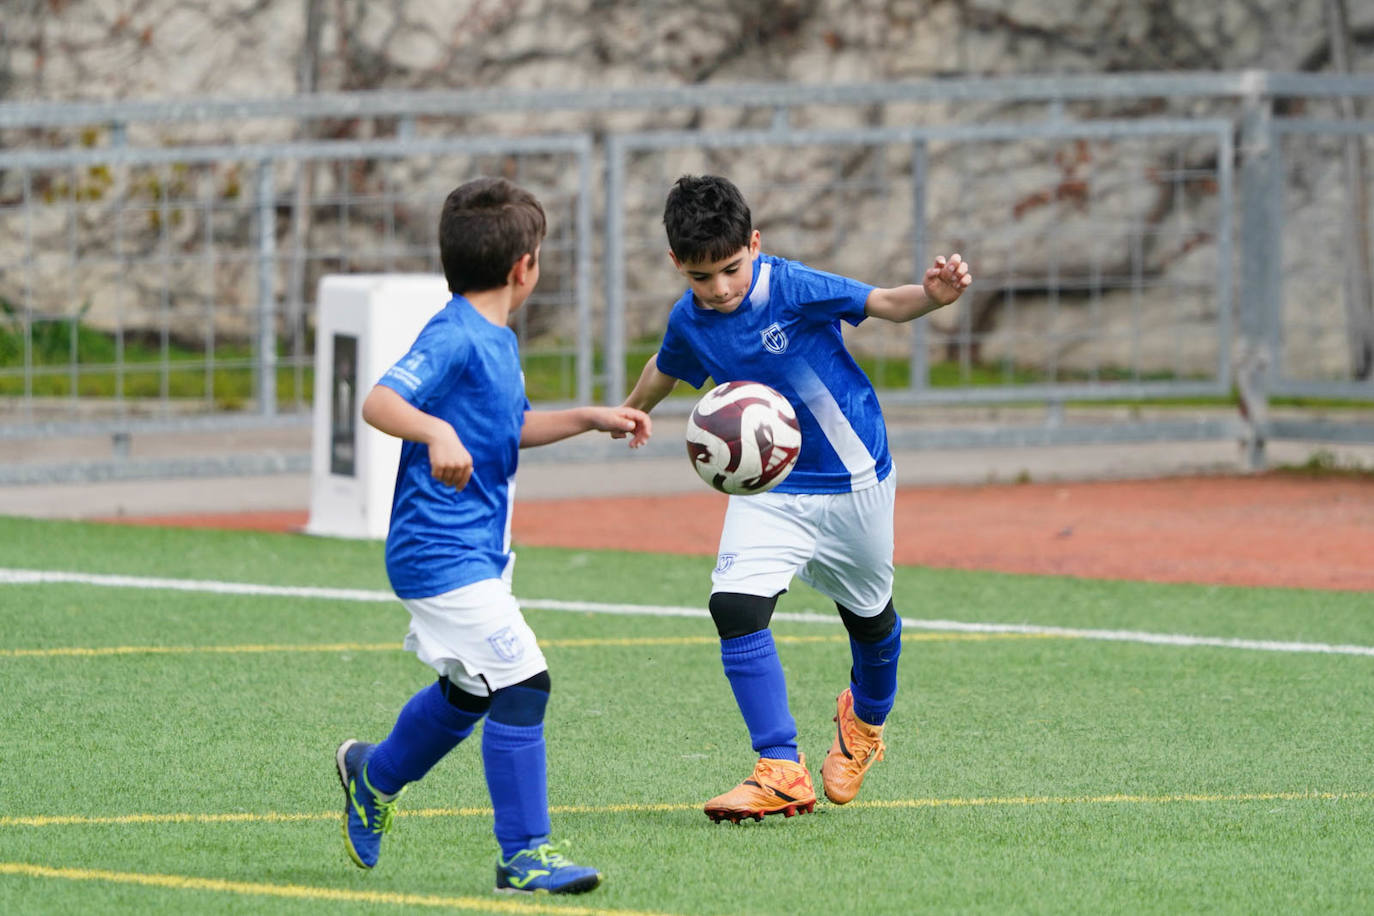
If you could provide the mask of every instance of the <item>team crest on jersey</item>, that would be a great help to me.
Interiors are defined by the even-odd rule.
[[[717,563],[715,567],[715,572],[719,573],[723,573],[730,569],[738,555],[734,553],[719,554]]]
[[[510,628],[505,627],[490,636],[486,639],[499,657],[505,661],[510,662],[517,661],[524,653],[524,646],[519,637]]]
[[[786,350],[789,340],[778,322],[774,322],[761,332],[762,341],[766,349],[775,354],[781,354]]]

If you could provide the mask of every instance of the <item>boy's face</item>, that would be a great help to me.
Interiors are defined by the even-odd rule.
[[[751,285],[753,273],[752,266],[760,251],[760,233],[753,229],[748,244],[729,256],[716,261],[682,261],[670,250],[669,255],[676,268],[688,281],[697,301],[701,306],[724,313],[731,313],[740,306]]]

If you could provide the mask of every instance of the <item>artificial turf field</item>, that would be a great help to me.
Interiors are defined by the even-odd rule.
[[[743,825],[711,824],[699,805],[749,774],[753,753],[722,672],[714,632],[703,606],[710,559],[602,551],[520,548],[514,586],[549,659],[554,684],[547,725],[555,840],[570,840],[573,859],[602,869],[607,881],[589,896],[517,898],[492,895],[495,846],[475,735],[408,791],[374,872],[357,870],[343,853],[333,750],[342,738],[382,739],[406,699],[432,677],[400,644],[407,615],[388,595],[379,544],[258,533],[144,528],[0,518],[0,913],[395,913],[424,911],[709,914],[903,914],[917,912],[1374,912],[1374,596],[1366,593],[1151,584],[899,568],[897,605],[907,622],[898,704],[889,721],[887,750],[855,804]],[[804,749],[816,777],[831,736],[834,696],[847,682],[845,633],[825,600],[798,583],[774,623]],[[74,573],[43,582],[15,570]]]

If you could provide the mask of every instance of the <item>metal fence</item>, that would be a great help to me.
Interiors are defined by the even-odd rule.
[[[870,277],[878,286],[917,281],[933,256],[958,246],[976,267],[979,290],[941,314],[912,323],[909,341],[902,329],[877,328],[878,340],[855,340],[856,349],[869,352],[881,376],[886,353],[906,354],[906,385],[886,390],[892,403],[972,403],[1225,396],[1230,385],[1232,154],[1229,122],[1152,120],[827,131],[650,132],[610,138],[608,198],[625,202],[607,226],[608,312],[618,322],[625,316],[658,315],[682,280],[660,269],[664,281],[628,289],[626,263],[662,260],[661,195],[676,174],[717,169],[713,154],[728,154],[746,197],[759,206],[756,221],[784,253],[848,274],[886,264],[887,277]],[[1035,205],[1042,182],[962,181],[959,172],[979,158],[995,174],[1005,159],[1015,159],[1023,175],[1042,169],[1056,176],[1066,155],[1099,160],[1101,173],[1081,172],[1081,199],[1043,221],[999,221],[989,216]],[[1174,193],[1182,185],[1208,185],[1206,212],[1148,226],[1133,216],[1132,193]],[[1164,276],[1147,258],[1146,249],[1181,248],[1205,239],[1206,253],[1185,270]],[[653,330],[653,322],[628,334],[617,324],[606,338],[613,396],[622,392],[620,341]],[[956,193],[939,194],[932,184],[933,159],[952,177]],[[954,363],[955,384],[932,385],[931,362]],[[1213,166],[1197,170],[1175,161],[1189,144]],[[825,232],[796,225],[816,209],[827,213]],[[978,317],[989,312],[999,315],[995,328]],[[991,371],[975,380],[975,363]]]
[[[933,81],[865,85],[697,87],[655,90],[353,94],[256,101],[0,105],[0,440],[99,433],[125,438],[153,430],[308,424],[314,295],[319,276],[334,272],[437,271],[436,213],[449,188],[473,174],[506,174],[537,192],[551,215],[540,289],[517,318],[531,397],[544,404],[619,401],[682,283],[668,265],[659,217],[666,187],[683,171],[730,174],[749,198],[767,250],[885,286],[915,279],[933,254],[958,249],[975,265],[978,284],[959,304],[897,331],[859,326],[849,340],[890,404],[1046,404],[1046,423],[1016,429],[923,431],[909,445],[1244,437],[1254,466],[1275,436],[1373,442],[1374,343],[1369,286],[1369,155],[1374,122],[1349,118],[1351,102],[1374,99],[1374,78],[1243,73]],[[1244,410],[1212,422],[1060,423],[1065,403],[1228,400],[1238,389]],[[1270,420],[1271,396],[1321,398],[1357,408],[1343,420]],[[349,132],[375,139],[317,139]]]
[[[26,420],[43,421],[107,412],[135,425],[139,417],[251,412],[265,417],[308,410],[309,331],[314,281],[327,272],[438,272],[438,210],[458,175],[505,173],[537,190],[550,216],[551,232],[542,251],[554,282],[543,286],[520,317],[524,337],[541,337],[545,353],[565,358],[560,381],[569,397],[590,398],[590,343],[584,339],[551,349],[540,327],[587,327],[590,218],[590,141],[577,136],[504,139],[423,139],[257,145],[0,152],[0,168],[11,191],[0,205],[0,235],[9,365],[0,366],[0,388]]]

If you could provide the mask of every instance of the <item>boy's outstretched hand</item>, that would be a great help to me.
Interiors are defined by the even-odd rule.
[[[651,421],[649,415],[642,410],[625,406],[593,407],[593,414],[594,429],[609,433],[615,439],[629,438],[629,447],[638,448],[649,440],[651,433]]]
[[[967,264],[957,252],[947,257],[937,255],[933,267],[926,271],[923,282],[923,287],[928,298],[942,306],[954,302],[966,288],[970,286],[973,279]]]

